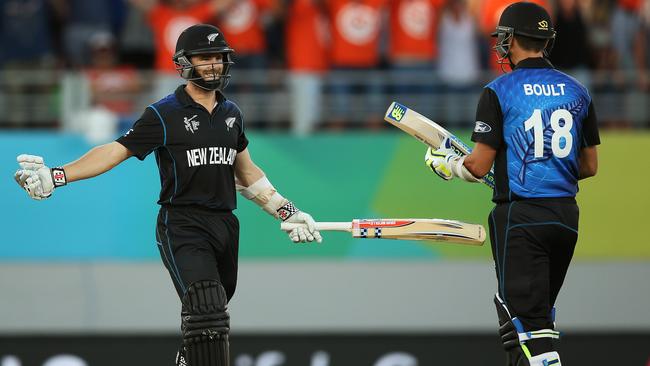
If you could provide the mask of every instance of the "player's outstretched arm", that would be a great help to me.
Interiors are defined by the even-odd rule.
[[[274,217],[284,222],[305,224],[306,228],[301,226],[292,230],[289,234],[290,239],[294,242],[309,242],[316,241],[320,243],[322,240],[320,233],[315,228],[315,222],[311,215],[296,208],[293,203],[282,196],[277,191],[267,178],[262,170],[253,162],[247,149],[237,154],[235,162],[235,175],[238,191],[246,198],[252,201],[258,205],[265,211]]]
[[[68,183],[80,180],[91,178],[106,172],[113,168],[131,156],[130,151],[120,143],[114,141],[107,144],[98,146],[90,150],[79,159],[64,166]]]
[[[20,168],[15,174],[15,178],[18,184],[27,191],[31,198],[41,200],[49,197],[55,188],[62,186],[74,181],[90,178],[101,174],[111,169],[129,157],[132,153],[118,142],[112,142],[92,149],[77,160],[62,167],[49,168],[45,163],[43,158],[39,156],[23,154],[16,157]]]

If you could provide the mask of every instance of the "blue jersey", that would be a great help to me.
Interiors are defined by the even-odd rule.
[[[477,113],[477,123],[472,139],[477,142],[483,142],[497,149],[497,157],[495,163],[495,201],[507,201],[518,198],[574,197],[578,191],[579,165],[580,150],[584,147],[598,144],[599,140],[592,100],[586,88],[573,78],[555,69],[543,59],[528,59],[521,62],[514,71],[497,78],[485,87]]]

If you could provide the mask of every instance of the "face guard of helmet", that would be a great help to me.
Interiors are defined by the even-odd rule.
[[[176,46],[176,50],[173,59],[180,76],[201,88],[207,90],[221,90],[225,89],[231,76],[229,73],[230,67],[233,63],[231,59],[231,54],[235,51],[228,46],[223,35],[219,29],[209,24],[199,24],[190,27],[183,31],[179,37]],[[194,64],[190,61],[192,56],[205,55],[214,55],[217,54],[222,55],[221,61]],[[198,67],[206,69],[212,67],[205,72],[212,75],[211,77],[202,77],[197,70]],[[217,72],[218,65],[222,65],[220,72]]]
[[[510,53],[513,40],[515,36],[527,37],[538,40],[547,40],[546,45],[543,51],[543,55],[548,58],[552,49],[556,33],[554,29],[549,15],[544,8],[534,3],[524,2],[519,2],[509,5],[503,12],[500,18],[496,31],[492,33],[492,37],[497,37],[496,45],[493,48],[497,55],[497,62],[502,65],[508,62],[513,69],[514,67],[510,59]]]

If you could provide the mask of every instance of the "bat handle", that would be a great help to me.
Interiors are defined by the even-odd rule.
[[[352,222],[315,222],[316,230],[323,231],[321,230],[334,231],[342,231],[351,232],[352,228]],[[303,223],[290,223],[282,222],[281,225],[281,230],[288,232],[296,228],[301,227],[307,227],[307,225]]]

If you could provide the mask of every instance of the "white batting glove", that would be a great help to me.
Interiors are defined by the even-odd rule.
[[[22,154],[17,157],[17,161],[21,168],[15,173],[14,177],[17,183],[21,188],[25,188],[26,180],[32,174],[28,174],[32,171],[35,171],[44,166],[43,159],[42,157],[31,155]]]
[[[17,161],[22,169],[29,170],[33,170],[35,171],[43,167],[44,167],[44,159],[40,156],[24,154],[20,154],[22,155],[17,156]]]
[[[48,198],[49,196],[43,194],[42,185],[38,174],[36,171],[28,170],[21,170],[23,169],[17,171],[15,176],[17,181],[20,179],[19,185],[22,181],[22,187],[30,197],[36,200],[40,200]]]
[[[38,156],[22,154],[17,157],[17,161],[21,169],[16,172],[14,176],[15,180],[21,187],[25,189],[31,198],[38,200],[49,198],[56,187],[66,185],[66,178],[63,168],[55,168],[51,169],[45,165],[42,157]]]
[[[33,171],[29,170],[20,169],[15,172],[14,176],[15,180],[17,183],[21,188],[25,188],[26,181],[30,176]]]
[[[318,243],[322,243],[322,238],[320,232],[315,229],[315,222],[311,215],[302,211],[298,211],[292,215],[287,219],[283,222],[291,223],[304,224],[307,226],[300,226],[294,229],[288,233],[290,239],[295,243],[301,243],[317,241]]]
[[[441,143],[440,148],[434,151],[431,147],[428,148],[425,157],[425,164],[435,173],[444,180],[451,180],[454,176],[451,165],[453,161],[458,159],[460,157],[451,148],[451,141],[446,137]]]

